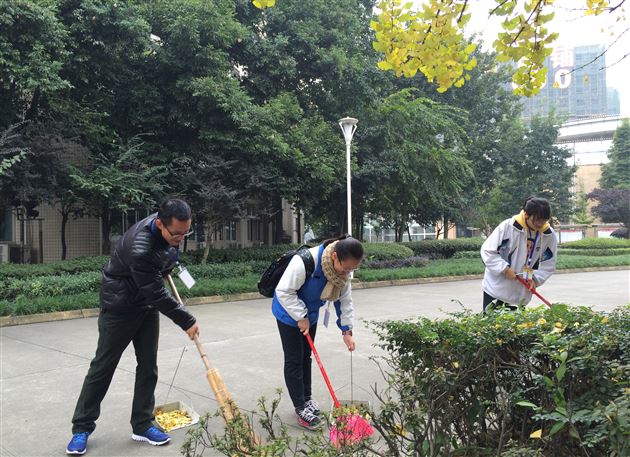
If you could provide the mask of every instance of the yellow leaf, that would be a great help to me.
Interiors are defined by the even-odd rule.
[[[378,68],[385,71],[393,69],[393,65],[386,61],[382,61],[377,63]]]
[[[530,438],[539,439],[541,438],[542,434],[542,429],[539,429],[530,434]]]

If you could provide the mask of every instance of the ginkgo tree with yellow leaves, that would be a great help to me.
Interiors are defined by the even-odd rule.
[[[394,72],[397,76],[410,78],[420,72],[431,82],[437,84],[437,92],[444,92],[453,86],[461,88],[470,77],[469,72],[478,64],[473,54],[477,46],[464,37],[464,30],[471,17],[471,11],[480,2],[471,0],[426,0],[421,3],[401,0],[381,0],[376,6],[377,14],[370,24],[376,35],[372,46],[384,57],[378,64],[380,69]],[[546,59],[551,53],[558,33],[551,31],[550,23],[554,17],[552,7],[554,0],[495,0],[488,14],[488,20],[500,20],[502,29],[492,44],[499,63],[509,63],[515,68],[512,80],[515,94],[529,96],[536,94],[545,84],[547,77]],[[613,3],[609,0],[575,0],[584,8],[584,15],[616,14],[620,20],[625,19],[624,0],[618,0]],[[276,0],[253,0],[254,5],[260,8],[272,7]]]

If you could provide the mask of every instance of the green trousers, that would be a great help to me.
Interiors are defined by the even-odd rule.
[[[154,393],[158,377],[157,364],[157,356],[159,333],[159,313],[156,309],[130,314],[118,314],[101,310],[98,320],[99,337],[96,352],[84,381],[72,420],[72,433],[93,432],[96,426],[95,422],[100,414],[100,405],[110,385],[113,376],[123,352],[132,341],[134,347],[137,362],[131,422],[133,433],[140,434],[145,432],[151,425],[155,400]]]

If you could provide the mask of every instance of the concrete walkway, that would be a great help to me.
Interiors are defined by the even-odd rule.
[[[0,365],[1,402],[0,421],[0,456],[62,456],[70,435],[70,420],[83,379],[95,350],[97,338],[96,318],[89,318],[0,328]],[[272,398],[277,387],[284,387],[282,372],[282,355],[275,322],[270,313],[269,300],[253,300],[191,307],[201,326],[201,339],[211,360],[219,370],[240,407],[249,410],[255,409],[257,399],[262,395]],[[356,330],[357,350],[354,356],[354,399],[373,401],[369,386],[383,383],[380,373],[369,357],[380,353],[372,345],[378,341],[364,325],[369,320],[402,319],[415,316],[440,317],[445,312],[457,310],[460,302],[467,308],[480,310],[481,295],[480,280],[465,281],[358,290],[353,293],[358,321]],[[101,417],[89,442],[87,456],[179,456],[186,429],[172,432],[173,443],[159,448],[131,441],[129,424],[136,358],[131,347],[124,354],[102,407]],[[201,413],[217,410],[195,347],[180,329],[163,317],[159,353],[160,381],[156,390],[156,403],[182,400]],[[630,270],[556,275],[539,291],[552,302],[587,305],[599,310],[608,310],[630,302]],[[316,343],[339,399],[350,399],[350,358],[337,330],[319,325]],[[328,410],[330,402],[327,390],[314,363],[314,397]],[[281,404],[280,414],[287,423],[294,424],[291,404],[286,395]],[[169,397],[167,393],[183,348],[186,348]],[[222,423],[216,418],[213,423],[214,430],[219,431]],[[203,455],[220,455],[210,451]]]

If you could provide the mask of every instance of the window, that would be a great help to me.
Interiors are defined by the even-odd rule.
[[[262,222],[258,219],[249,219],[247,225],[248,225],[247,230],[248,230],[247,241],[262,241]]]
[[[228,221],[230,222],[216,224],[215,227],[214,239],[217,241],[236,241],[236,221]]]

